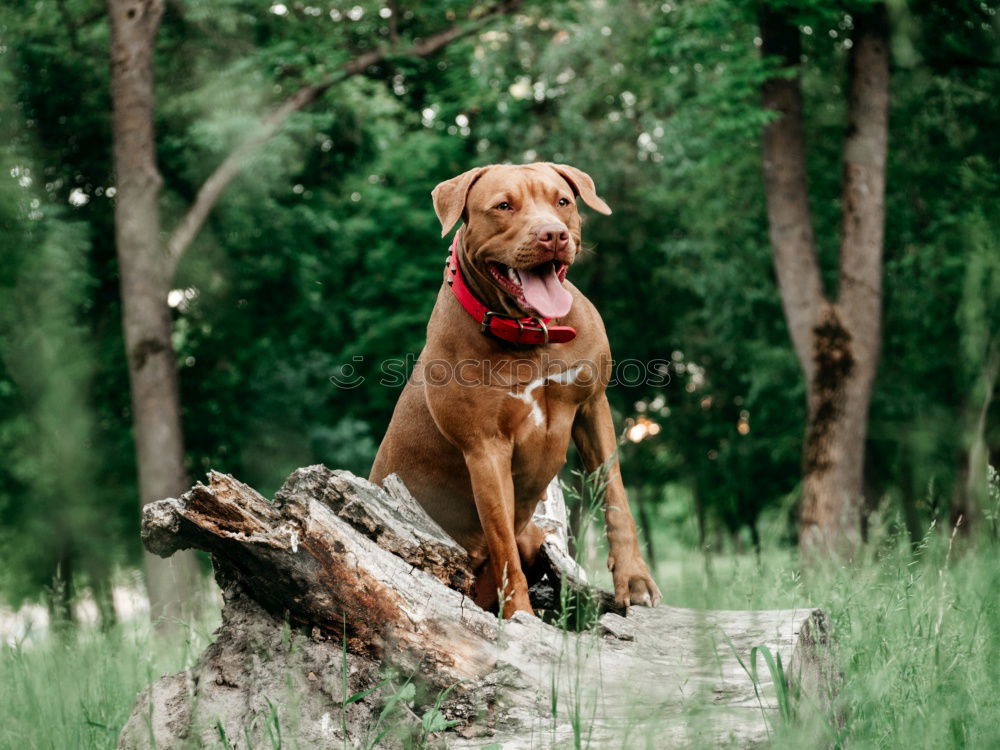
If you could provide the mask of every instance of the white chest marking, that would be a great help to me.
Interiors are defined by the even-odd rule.
[[[569,385],[574,383],[583,366],[575,366],[555,375],[543,376],[532,381],[519,393],[509,392],[508,395],[522,401],[530,407],[530,415],[536,426],[541,426],[545,420],[545,416],[537,400],[533,394],[537,388],[547,382],[552,382],[562,385]]]

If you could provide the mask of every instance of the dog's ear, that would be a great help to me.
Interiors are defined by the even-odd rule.
[[[568,182],[575,194],[581,198],[587,206],[607,216],[612,213],[611,208],[597,195],[594,182],[590,175],[575,167],[562,164],[548,163],[554,170]]]
[[[468,193],[474,183],[485,171],[489,167],[477,167],[438,184],[431,193],[435,211],[442,226],[442,237],[446,236],[455,224],[462,216],[465,209]]]

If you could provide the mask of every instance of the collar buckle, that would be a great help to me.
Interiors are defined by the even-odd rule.
[[[496,313],[492,311],[487,310],[485,313],[481,322],[481,327],[480,332],[484,335],[489,334],[490,324],[491,318],[496,317]]]
[[[549,345],[549,330],[544,321],[540,318],[533,318],[541,328],[543,332],[544,336],[544,345]],[[520,326],[520,320],[519,323]]]

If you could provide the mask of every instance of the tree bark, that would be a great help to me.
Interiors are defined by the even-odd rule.
[[[656,562],[658,558],[655,551],[653,536],[653,526],[650,509],[651,501],[649,491],[644,487],[635,487],[630,495],[636,499],[639,523],[642,533],[644,546],[646,551],[646,558],[649,563],[650,569],[654,575],[658,572]]]
[[[1000,344],[993,342],[989,348],[972,395],[972,401],[966,409],[966,436],[963,454],[963,467],[955,484],[950,512],[950,525],[969,538],[981,520],[983,508],[988,499],[988,478],[989,452],[986,443],[986,428],[988,415],[994,396],[997,379],[1000,374]]]
[[[629,744],[664,746],[728,743],[743,747],[764,744],[777,711],[774,678],[761,666],[757,688],[745,670],[751,647],[765,645],[786,665],[787,676],[810,696],[800,706],[828,700],[838,678],[825,659],[827,638],[822,612],[808,609],[759,612],[699,612],[664,606],[613,612],[613,595],[588,585],[566,551],[565,507],[560,494],[550,491],[534,520],[548,533],[532,588],[533,603],[557,624],[519,613],[506,622],[480,609],[466,596],[472,580],[465,553],[425,514],[396,476],[387,477],[384,489],[347,473],[316,466],[295,471],[271,502],[229,476],[211,473],[208,485],[146,507],[142,537],[148,549],[163,555],[191,545],[210,551],[226,600],[217,640],[187,672],[162,678],[141,693],[119,739],[119,748],[172,748],[217,744],[240,748],[266,744],[277,735],[292,746],[417,746],[480,747],[493,742],[508,747]],[[577,633],[560,626],[567,604],[594,606],[593,627]],[[404,681],[420,684],[412,703],[387,720],[383,714]],[[402,675],[396,682],[379,678],[388,666]],[[396,734],[381,735],[387,721],[397,727]],[[440,718],[430,738],[428,727],[437,710]]]
[[[762,146],[769,227],[778,282],[793,344],[807,383],[807,422],[803,446],[803,492],[799,523],[799,546],[804,558],[853,557],[861,541],[861,511],[868,412],[881,343],[881,301],[885,171],[889,104],[888,29],[885,5],[878,4],[855,16],[849,64],[848,124],[844,150],[841,245],[837,300],[830,300],[823,291],[809,210],[800,80],[797,73],[801,53],[798,30],[783,13],[763,7],[759,16],[764,56],[777,56],[786,71],[794,70],[796,75],[771,78],[763,86],[764,105],[778,114],[764,129]]]
[[[770,240],[772,245],[774,265],[786,319],[797,356],[808,383],[812,380],[814,370],[813,335],[825,297],[816,253],[807,182],[801,82],[798,73],[801,47],[798,29],[777,11],[762,6],[759,18],[763,55],[778,57],[784,69],[797,71],[794,77],[785,76],[768,79],[763,85],[763,102],[765,107],[775,112],[778,116],[764,128],[762,144],[764,178]]]
[[[170,310],[167,303],[168,282],[160,240],[159,194],[162,182],[155,158],[153,56],[155,38],[163,10],[160,0],[109,0],[108,6],[111,30],[110,55],[114,169],[116,177],[115,230],[122,302],[122,319],[131,392],[132,415],[141,506],[181,492],[189,483],[185,469],[176,362],[172,341]],[[145,567],[152,619],[184,617],[190,610],[197,577],[197,560],[191,551],[168,561],[146,554]]]

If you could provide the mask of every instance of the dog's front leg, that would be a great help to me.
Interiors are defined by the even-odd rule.
[[[509,444],[492,442],[465,452],[464,456],[471,480],[475,502],[489,554],[489,563],[503,606],[503,616],[508,619],[516,610],[533,614],[528,595],[528,585],[521,566],[514,526],[514,490],[511,469],[512,448]]]
[[[608,568],[612,571],[616,601],[619,605],[642,604],[654,606],[660,601],[661,595],[640,552],[635,521],[629,507],[616,454],[616,440],[610,409],[606,396],[603,392],[583,404],[578,411],[573,426],[573,438],[588,473],[598,472],[604,487],[604,503],[606,527],[609,544]]]

